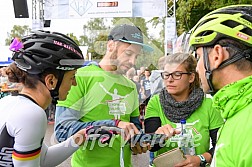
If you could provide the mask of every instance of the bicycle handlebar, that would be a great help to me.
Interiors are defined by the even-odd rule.
[[[123,129],[113,126],[91,126],[87,128],[86,129],[86,136],[88,140],[95,140],[99,139],[102,143],[109,143],[111,138],[113,137],[113,135],[121,134],[123,133]],[[145,145],[148,143],[152,146],[156,144],[163,143],[167,137],[166,135],[162,134],[153,134],[155,133],[149,134],[141,133],[135,135],[127,141],[128,144],[135,145],[138,143],[142,146],[145,144]]]

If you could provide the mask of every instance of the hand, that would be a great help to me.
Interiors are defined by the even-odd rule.
[[[117,126],[118,127],[122,129],[122,134],[121,134],[124,139],[125,140],[127,141],[131,138],[136,134],[139,134],[140,133],[136,126],[132,123],[128,122],[120,121]]]
[[[86,139],[85,134],[86,136],[86,129],[82,129],[78,131],[78,132],[73,135],[73,138],[76,144],[80,146],[81,145],[83,144]]]
[[[125,122],[121,121],[118,123],[118,127],[122,129],[123,131],[121,135],[123,136],[124,140],[128,141],[129,140],[134,137],[135,134],[140,134],[139,130],[136,127],[133,123]],[[135,154],[139,154],[147,152],[147,150],[150,150],[150,146],[149,142],[148,144],[142,143],[141,146],[139,142],[135,143],[131,143],[131,149],[134,155]]]
[[[89,140],[90,138],[94,137],[94,139],[96,139],[100,140],[101,143],[109,143],[114,133],[112,131],[104,129],[102,126],[90,126],[86,128],[79,131],[75,134],[73,136],[75,143],[79,145],[79,146],[83,144],[85,140]]]
[[[183,161],[175,165],[175,167],[199,167],[200,165],[200,158],[198,156],[186,155],[185,154],[186,160]]]
[[[151,143],[141,143],[137,142],[136,144],[132,145],[131,146],[132,153],[133,155],[145,153],[148,152],[146,151],[151,149],[150,144]]]
[[[180,131],[178,129],[174,129],[170,124],[166,124],[166,125],[159,127],[155,132],[155,134],[165,134],[167,137],[167,139],[175,135],[176,134],[180,134]]]

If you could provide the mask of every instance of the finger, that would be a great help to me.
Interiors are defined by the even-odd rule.
[[[163,127],[159,127],[155,132],[155,134],[165,134],[164,130],[163,132]]]
[[[151,150],[151,146],[149,142],[147,145],[147,149],[150,150]]]
[[[184,167],[189,164],[187,160],[185,160],[175,165],[174,167]]]
[[[172,135],[169,130],[170,129],[164,128],[163,129],[164,134],[168,137],[166,139],[170,138]]]
[[[145,153],[146,153],[148,149],[146,148],[148,148],[148,144],[147,143],[143,143],[142,146],[142,152]]]
[[[137,148],[135,147],[131,147],[132,152],[135,156],[137,153]]]
[[[138,129],[137,129],[133,123],[131,123],[126,126],[127,132],[126,140],[128,140],[132,138],[133,136],[134,138],[134,135],[139,133]]]
[[[178,134],[182,133],[181,132],[181,130],[176,128],[175,127],[173,135]]]
[[[123,136],[125,140],[129,140],[131,138],[129,129],[126,127],[124,130],[124,136]]]
[[[137,142],[135,148],[136,146],[138,154],[141,154],[142,153],[142,149],[139,142]]]
[[[131,128],[134,130],[134,134],[139,134],[140,133],[136,126],[132,123],[130,123]]]

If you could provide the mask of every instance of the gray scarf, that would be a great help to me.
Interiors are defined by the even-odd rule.
[[[193,90],[186,101],[178,102],[173,99],[171,95],[167,92],[166,88],[163,88],[159,95],[160,99],[160,102],[165,115],[171,121],[175,123],[179,123],[181,120],[182,119],[186,119],[201,105],[204,98],[204,92],[199,88]]]

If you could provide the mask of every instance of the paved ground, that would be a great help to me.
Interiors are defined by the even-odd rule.
[[[149,153],[144,153],[146,154],[137,155],[133,155],[132,157],[132,161],[133,167],[148,167],[149,157]],[[45,137],[45,141],[47,145],[51,145],[51,140],[55,139],[52,137],[53,131],[53,123],[52,125],[48,125],[47,132]],[[56,167],[71,167],[70,159],[71,157],[69,158],[61,164]]]

